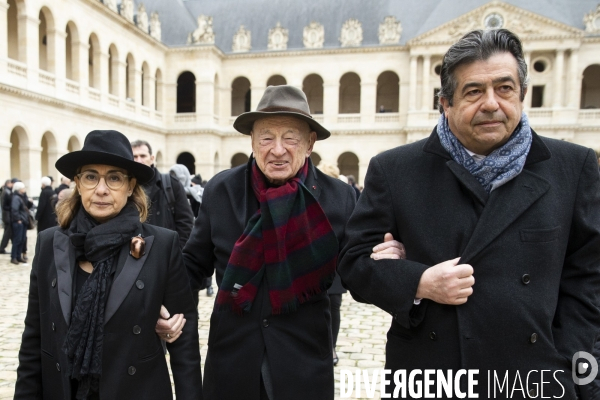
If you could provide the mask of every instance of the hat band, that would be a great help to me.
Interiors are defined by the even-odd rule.
[[[290,112],[299,113],[308,117],[312,118],[313,117],[309,114],[299,109],[286,107],[268,107],[256,111],[261,112]]]

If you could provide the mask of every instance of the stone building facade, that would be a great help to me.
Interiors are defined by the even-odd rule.
[[[255,108],[267,85],[290,84],[305,90],[314,117],[332,131],[332,138],[316,144],[313,159],[339,165],[342,173],[355,175],[362,184],[370,158],[387,149],[428,137],[439,116],[435,103],[441,59],[447,48],[469,29],[507,27],[522,37],[529,67],[530,86],[524,103],[533,127],[542,135],[578,143],[600,151],[600,4],[595,0],[578,0],[567,12],[548,0],[531,1],[526,10],[513,1],[481,1],[479,6],[471,9],[450,0],[409,1],[373,0],[371,9],[365,10],[365,1],[345,0],[291,2],[287,10],[272,9],[269,1],[152,0],[148,1],[118,0],[0,0],[0,180],[15,176],[24,180],[31,195],[37,194],[42,175],[58,175],[53,163],[63,154],[81,148],[86,133],[94,129],[118,129],[132,140],[143,139],[151,142],[160,170],[180,161],[207,180],[216,173],[246,161],[251,151],[249,138],[234,131],[231,124],[238,114]]]

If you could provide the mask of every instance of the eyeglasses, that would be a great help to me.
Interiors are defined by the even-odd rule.
[[[117,190],[123,187],[129,176],[117,171],[111,172],[104,175],[91,171],[87,171],[76,175],[84,188],[89,189],[93,189],[97,187],[99,183],[101,178],[104,178],[105,182],[109,189],[113,190]]]

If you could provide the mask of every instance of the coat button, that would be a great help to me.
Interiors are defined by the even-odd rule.
[[[534,388],[530,389],[528,393],[530,398],[535,398],[537,397],[537,393],[536,389],[532,389]]]
[[[438,340],[437,339],[437,336],[435,332],[433,332],[433,331],[429,333],[429,338],[434,341]]]
[[[56,282],[57,282],[56,278],[54,278],[51,283],[51,286],[54,288],[56,286]]]
[[[136,335],[141,333],[141,329],[140,326],[136,325],[133,328],[133,333],[136,334]]]
[[[55,331],[56,330],[55,323],[51,323],[53,324],[50,326],[52,326],[52,330]]]
[[[156,214],[159,215],[160,215],[160,211],[157,211]]]
[[[141,290],[142,289],[144,288],[144,282],[141,280],[137,280],[136,283],[136,287]]]
[[[538,335],[537,333],[533,333],[530,337],[530,343],[536,343],[537,339],[538,339]]]
[[[526,285],[530,283],[531,279],[529,274],[524,274],[521,279],[522,279],[522,283]]]
[[[60,373],[61,369],[59,363],[56,363],[57,372],[58,370]]]
[[[268,319],[263,319],[262,323],[263,325],[263,327],[267,328],[269,326],[269,322]]]
[[[136,368],[134,366],[130,366],[128,369],[128,374],[130,375],[134,375],[136,372]]]

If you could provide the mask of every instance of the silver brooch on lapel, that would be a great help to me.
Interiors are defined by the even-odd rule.
[[[138,259],[145,255],[145,242],[144,238],[139,235],[131,238],[130,247],[130,255],[135,258]]]

